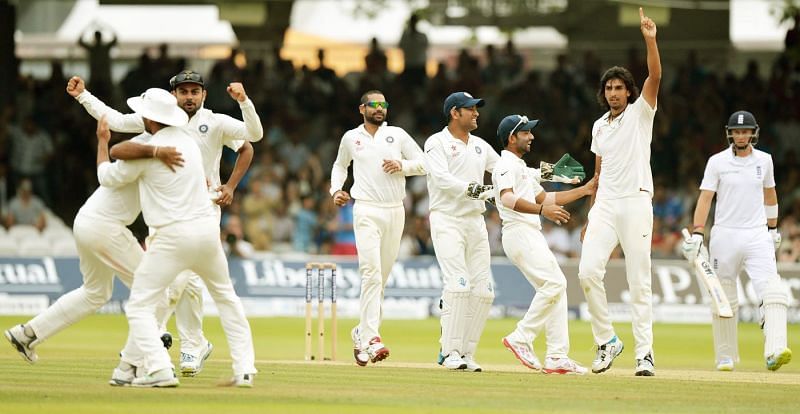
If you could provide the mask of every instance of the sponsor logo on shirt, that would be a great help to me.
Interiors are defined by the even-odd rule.
[[[762,170],[761,166],[756,166],[756,175],[757,179],[761,180],[762,178]]]
[[[394,142],[394,138],[391,136],[387,136],[386,138],[386,142],[388,143],[392,143]]]
[[[478,146],[475,146],[475,150],[477,154],[481,154],[482,153],[482,149]]]
[[[199,125],[198,129],[200,133],[205,134],[207,133],[209,128],[207,124],[203,124]]]

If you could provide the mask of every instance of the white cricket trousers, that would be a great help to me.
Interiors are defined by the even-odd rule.
[[[148,374],[167,368],[172,368],[169,355],[160,340],[155,311],[159,298],[179,273],[187,269],[193,270],[202,278],[219,311],[222,326],[227,338],[233,363],[233,374],[256,373],[251,330],[240,300],[234,290],[229,276],[228,265],[219,237],[219,225],[213,217],[174,223],[154,230],[148,238],[148,248],[140,265],[136,270],[130,298],[126,308],[129,325],[128,340],[121,359],[126,362],[144,360]]]
[[[747,274],[759,299],[763,299],[765,293],[769,288],[771,284],[780,284],[780,277],[777,271],[774,244],[772,239],[765,227],[751,228],[734,228],[719,226],[713,226],[710,233],[709,248],[711,263],[720,279],[727,279],[736,282],[743,269]]]
[[[384,297],[384,289],[393,266],[397,258],[405,220],[405,212],[402,204],[390,205],[357,200],[354,205],[353,212],[354,228],[361,280],[360,309],[360,321],[359,326],[361,343],[366,344],[373,338],[380,336],[379,331],[382,318],[382,305]]]
[[[491,256],[488,241],[488,234],[483,216],[479,214],[460,217],[455,217],[442,212],[432,211],[429,216],[432,240],[437,260],[443,273],[443,290],[448,291],[470,291],[470,287],[491,281],[490,272]]]
[[[195,273],[189,270],[185,270],[178,275],[168,288],[168,300],[165,306],[158,306],[156,316],[159,323],[159,331],[167,332],[167,324],[173,313],[175,314],[175,321],[180,342],[180,352],[199,357],[207,342],[203,332],[203,290],[204,286],[201,278]],[[221,209],[219,205],[214,204],[217,223],[221,222]]]
[[[547,356],[554,358],[567,358],[569,351],[568,320],[568,306],[566,291],[567,284],[566,279],[557,261],[541,231],[533,226],[525,223],[515,223],[503,227],[502,236],[502,244],[507,257],[522,273],[535,289],[535,294],[527,312],[517,324],[517,333],[530,345],[544,328],[546,333],[547,349]]]
[[[36,345],[99,309],[111,298],[115,273],[126,286],[131,287],[134,271],[141,261],[144,251],[130,231],[122,223],[85,217],[79,214],[75,219],[73,229],[83,280],[82,286],[62,296],[48,308],[28,322],[37,337]]]
[[[630,296],[632,313],[632,328],[636,345],[635,350],[635,358],[642,359],[652,351],[653,339],[652,329],[651,252],[653,217],[652,201],[649,193],[640,191],[637,195],[623,198],[607,200],[597,200],[590,210],[579,266],[579,277],[588,305],[595,342],[602,345],[611,340],[615,335],[609,314],[608,303],[604,283],[606,265],[613,250],[619,243],[625,255],[626,273]]]

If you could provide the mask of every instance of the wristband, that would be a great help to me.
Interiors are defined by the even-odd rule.
[[[774,205],[766,205],[764,206],[767,220],[768,219],[777,219],[778,217],[779,212],[779,208],[777,204]]]
[[[769,231],[773,230],[777,230],[777,226],[768,226],[770,225],[767,226]]]

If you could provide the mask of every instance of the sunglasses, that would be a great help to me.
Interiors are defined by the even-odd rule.
[[[186,82],[191,82],[196,83],[202,86],[204,85],[202,76],[198,73],[191,71],[184,71],[170,78],[170,86],[174,89],[176,85]]]
[[[369,101],[364,104],[364,105],[372,108],[377,108],[388,109],[389,107],[389,103],[385,101]]]
[[[520,119],[516,125],[512,129],[509,134],[509,139],[515,133],[516,129],[525,124],[529,122],[529,120],[526,116],[522,116],[518,115],[516,116],[520,116]]]

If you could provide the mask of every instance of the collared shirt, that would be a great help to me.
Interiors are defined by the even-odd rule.
[[[195,140],[185,130],[175,127],[166,127],[154,134],[148,144],[156,146],[172,146],[182,153],[185,165],[174,172],[157,159],[144,159],[128,161],[105,162],[98,165],[98,179],[101,185],[113,188],[120,187],[138,181],[139,194],[143,215],[146,223],[152,228],[157,228],[178,222],[206,218],[214,214],[213,203],[209,198],[203,173],[202,157]]]
[[[773,163],[771,155],[756,149],[747,157],[736,157],[730,147],[712,156],[707,163],[700,189],[716,192],[717,200],[716,204],[714,225],[737,228],[747,228],[762,227],[766,225],[767,221],[764,205],[764,189],[775,187]]]
[[[188,123],[181,128],[187,131],[196,141],[202,153],[203,159],[204,174],[209,180],[212,188],[217,188],[221,184],[219,169],[223,145],[227,146],[237,152],[246,141],[257,142],[263,138],[263,128],[252,102],[249,98],[243,102],[239,102],[244,122],[235,119],[225,114],[218,114],[202,107],[190,118]],[[141,116],[135,113],[123,114],[109,107],[85,90],[76,98],[85,108],[90,115],[97,119],[105,115],[110,129],[119,132],[144,133],[144,125]]]
[[[469,183],[473,182],[484,183],[484,172],[491,173],[500,157],[488,143],[479,137],[469,134],[467,143],[453,136],[445,126],[443,130],[430,136],[426,141],[424,146],[426,169],[428,173],[428,179],[427,183],[430,201],[430,211],[439,211],[455,216],[459,216],[484,213],[485,209],[485,201],[473,200],[466,197],[466,190]]]
[[[115,222],[124,226],[128,226],[134,221],[141,211],[138,185],[136,182],[113,188],[101,186],[96,189],[79,210],[78,215],[87,218]],[[145,133],[131,139],[131,141],[143,144],[148,144],[152,136]]]
[[[610,111],[593,123],[591,151],[602,158],[598,189],[596,199],[615,199],[635,195],[643,190],[653,194],[653,181],[650,160],[653,125],[656,108],[651,108],[645,99],[640,96],[635,102],[628,104],[624,112],[609,122]]]
[[[348,175],[347,168],[353,162],[354,183],[349,194],[355,199],[381,203],[400,204],[405,196],[405,176],[425,174],[422,151],[410,135],[401,128],[382,123],[373,137],[365,128],[363,124],[346,132],[341,139],[337,157],[332,168],[330,194],[332,195],[337,191],[341,190]],[[382,169],[383,160],[400,160],[403,168],[400,173],[387,174]]]
[[[511,189],[515,195],[530,202],[535,203],[536,196],[544,190],[538,181],[533,169],[527,167],[525,161],[510,151],[503,150],[492,174],[492,181],[498,197],[504,189]],[[496,204],[504,227],[517,223],[527,223],[541,231],[541,224],[539,215],[535,214],[517,212],[503,205],[498,198]]]

